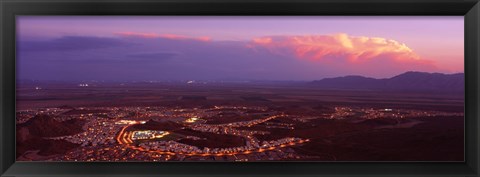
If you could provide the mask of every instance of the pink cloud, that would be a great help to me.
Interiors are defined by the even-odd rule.
[[[357,74],[375,77],[379,77],[409,71],[427,71],[432,72],[440,70],[434,61],[421,57],[405,44],[399,42],[395,40],[376,37],[354,36],[350,36],[341,32],[340,34],[326,35],[281,36],[271,36],[255,38],[246,46],[255,50],[264,49],[271,54],[279,56],[283,56],[295,58],[301,61],[309,61],[311,66],[327,66],[335,70],[344,70],[352,74]]]
[[[394,40],[376,37],[350,36],[343,33],[338,34],[330,35],[316,35],[294,36],[276,36],[256,38],[252,40],[249,46],[252,47],[258,46],[266,48],[274,54],[289,55],[293,55],[301,59],[305,59],[317,61],[320,60],[326,60],[330,58],[344,58],[351,62],[359,62],[371,60],[380,57],[387,57],[394,60],[401,61],[417,61],[422,60],[414,51],[404,44]]]
[[[131,37],[150,38],[161,38],[177,40],[191,40],[206,41],[210,41],[211,39],[211,38],[206,36],[196,37],[191,37],[182,35],[172,34],[166,34],[148,33],[130,32],[118,32],[114,34],[125,37]]]

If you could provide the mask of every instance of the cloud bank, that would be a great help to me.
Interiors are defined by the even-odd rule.
[[[264,47],[266,48],[275,54],[288,55],[293,55],[301,59],[316,60],[327,60],[333,58],[344,58],[351,62],[359,62],[366,61],[381,57],[398,61],[413,61],[420,60],[420,57],[411,49],[404,44],[394,40],[376,37],[354,36],[350,36],[344,33],[338,33],[340,34],[328,35],[316,35],[294,36],[278,36],[255,38],[249,46],[252,47]]]
[[[210,41],[211,39],[211,38],[206,36],[196,37],[191,37],[182,35],[172,34],[166,34],[148,33],[129,32],[118,32],[114,34],[124,37],[132,37],[151,38],[162,38],[169,39],[188,40],[193,40],[206,41]]]
[[[381,78],[390,77],[408,71],[415,71],[438,72],[433,61],[423,59],[405,44],[389,39],[370,37],[357,37],[344,34],[324,35],[286,36],[271,36],[255,38],[250,41],[217,41],[207,37],[196,37],[150,33],[119,32],[113,37],[65,36],[61,38],[43,41],[19,41],[17,54],[18,62],[19,79],[58,80],[190,80],[226,80],[230,79],[251,80],[316,80],[328,77],[333,77],[349,75],[360,75]]]

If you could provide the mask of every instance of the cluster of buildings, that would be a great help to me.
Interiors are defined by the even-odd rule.
[[[81,144],[81,146],[93,146],[109,144],[116,144],[115,138],[117,134],[119,129],[121,129],[122,125],[116,124],[116,121],[111,119],[97,117],[89,120],[83,127],[85,131],[79,134],[69,136],[57,137],[51,139],[63,139],[72,143]]]
[[[294,124],[286,123],[270,122],[265,122],[265,127],[268,128],[274,128],[287,129],[291,129],[291,130],[295,129]]]
[[[174,161],[251,161],[256,161],[291,160],[308,158],[310,156],[300,155],[297,153],[290,147],[279,148],[272,150],[247,154],[238,154],[218,156],[191,156],[183,154],[177,154],[175,155],[163,153],[159,153],[155,151],[138,151],[140,150],[126,148],[120,145],[100,145],[96,147],[81,147],[60,156],[57,156],[49,160],[56,161],[75,161],[82,162],[84,161],[89,162],[108,161],[112,162],[133,161],[144,162],[146,161],[151,162]]]
[[[355,113],[352,108],[348,107],[335,107],[335,112],[331,114],[328,118],[331,119],[344,119],[351,116],[355,115]]]
[[[174,155],[197,156],[218,156],[229,155],[244,154],[248,154],[267,151],[303,143],[310,141],[297,138],[292,138],[288,137],[286,138],[269,141],[264,141],[260,144],[251,144],[247,143],[247,145],[243,146],[223,148],[209,148],[207,147],[201,148],[194,146],[173,141],[152,141],[148,142],[140,143],[137,150],[144,151],[149,151],[161,153]]]
[[[424,117],[430,117],[451,116],[464,116],[464,113],[452,112],[431,111],[427,111],[411,109],[398,109],[386,108],[382,109],[368,108],[363,108],[341,107],[335,107],[335,112],[328,117],[331,119],[343,119],[351,117],[359,118],[364,119],[390,118],[396,118],[401,119],[405,118]]]
[[[203,109],[197,108],[186,109],[182,108],[148,107],[114,107],[76,108],[74,113],[69,112],[73,108],[51,108],[24,110],[18,111],[16,120],[17,124],[24,123],[36,115],[41,114],[50,115],[57,120],[64,121],[71,119],[82,119],[87,121],[83,127],[84,132],[75,135],[49,138],[51,139],[62,140],[81,145],[81,147],[69,152],[63,157],[55,157],[59,160],[99,161],[130,161],[138,160],[159,161],[178,160],[193,161],[197,160],[214,161],[242,161],[291,159],[302,158],[290,147],[310,141],[306,139],[291,137],[268,141],[260,141],[254,135],[267,135],[271,132],[254,130],[240,127],[249,127],[260,124],[268,128],[295,129],[295,124],[274,122],[270,120],[288,116],[282,113],[272,112],[266,117],[250,120],[219,124],[206,124],[206,117],[213,118],[221,113],[230,112],[243,116],[249,116],[259,112],[264,113],[269,109],[265,107],[221,106],[216,107]],[[156,120],[154,119],[175,121],[187,128],[197,131],[238,136],[245,139],[245,145],[236,147],[220,148],[199,147],[178,142],[174,140],[161,139],[172,132],[158,130],[144,130],[128,131],[126,136],[121,135],[127,127],[138,124],[144,124],[149,120]],[[429,117],[438,116],[463,116],[463,113],[432,111],[425,111],[405,109],[383,109],[348,107],[335,107],[333,113],[322,115],[322,118],[333,119],[346,119],[351,117],[365,119],[386,118],[384,117],[395,118]],[[117,138],[121,136],[128,139],[129,143],[121,143]],[[293,120],[303,121],[309,119],[303,116],[299,116]],[[198,140],[202,139],[194,136],[183,136],[183,138]]]
[[[132,134],[131,140],[141,140],[152,139],[156,139],[161,138],[171,133],[168,132],[166,131],[145,130],[142,131],[133,131]]]

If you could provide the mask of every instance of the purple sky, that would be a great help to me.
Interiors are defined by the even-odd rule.
[[[58,80],[147,80],[238,79],[297,80],[310,80],[347,75],[361,75],[380,78],[390,77],[409,70],[448,73],[463,72],[464,29],[463,16],[407,17],[241,17],[174,17],[92,16],[88,17],[72,16],[17,16],[17,50],[19,79]]]

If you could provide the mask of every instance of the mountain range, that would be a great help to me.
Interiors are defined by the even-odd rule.
[[[309,84],[318,87],[328,89],[357,90],[381,90],[404,91],[423,91],[446,92],[464,92],[464,73],[449,74],[437,73],[431,73],[410,71],[390,78],[377,79],[361,76],[348,76],[332,78],[327,78],[310,82]]]

